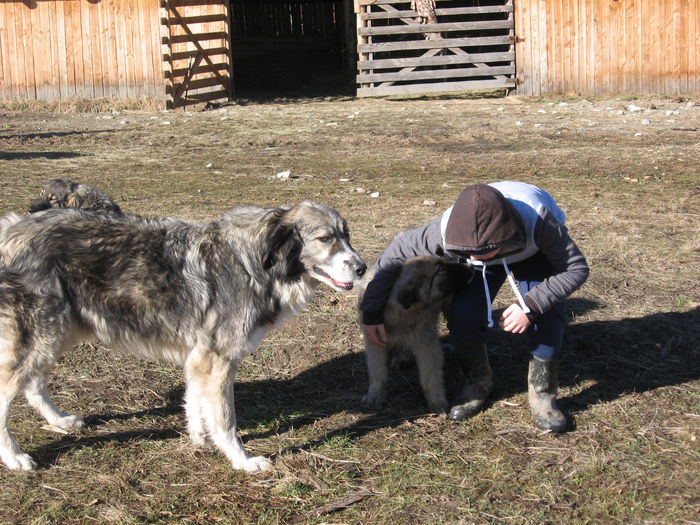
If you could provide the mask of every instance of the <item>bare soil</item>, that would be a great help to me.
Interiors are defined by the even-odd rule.
[[[489,345],[497,385],[487,410],[460,424],[426,413],[413,370],[393,372],[387,409],[365,413],[358,404],[366,386],[366,373],[354,307],[356,296],[323,290],[313,306],[267,339],[240,371],[236,396],[241,434],[249,451],[274,457],[275,471],[254,477],[233,471],[217,450],[194,450],[187,441],[182,409],[182,373],[172,365],[136,360],[89,342],[63,357],[52,375],[51,393],[63,409],[89,416],[87,429],[58,435],[20,400],[12,406],[12,427],[21,446],[38,460],[41,468],[29,474],[0,470],[0,523],[516,523],[697,523],[700,519],[697,479],[700,457],[700,95],[674,99],[648,98],[601,99],[502,97],[490,93],[470,96],[373,99],[333,98],[228,104],[212,110],[167,111],[106,103],[86,108],[77,103],[43,107],[0,104],[0,213],[22,213],[47,179],[63,176],[103,188],[129,212],[209,221],[239,202],[275,206],[310,198],[337,208],[349,221],[356,249],[371,263],[396,233],[435,218],[469,183],[519,179],[548,189],[566,210],[568,226],[593,267],[590,279],[567,303],[571,318],[562,365],[561,403],[572,423],[562,436],[543,434],[531,425],[526,398],[527,356],[522,338],[495,332]],[[452,396],[461,381],[449,362],[445,372]]]

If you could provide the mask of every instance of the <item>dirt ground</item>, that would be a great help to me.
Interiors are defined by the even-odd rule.
[[[241,434],[249,451],[274,457],[274,472],[253,477],[232,471],[218,452],[190,448],[181,412],[182,376],[174,366],[122,357],[94,343],[79,346],[56,366],[50,389],[61,408],[90,416],[88,428],[66,435],[53,433],[21,400],[12,405],[12,428],[21,446],[36,458],[41,468],[29,474],[0,471],[0,522],[5,523],[529,523],[698,523],[700,515],[696,481],[700,458],[700,98],[529,98],[480,95],[377,99],[332,98],[229,104],[205,111],[134,110],[123,104],[83,111],[69,102],[48,110],[0,104],[0,213],[23,212],[48,178],[66,177],[103,188],[128,212],[209,221],[239,202],[275,206],[309,198],[336,207],[349,221],[355,247],[370,264],[396,233],[430,220],[451,204],[466,184],[516,178],[550,190],[566,212],[569,230],[588,258],[593,274],[567,305],[571,319],[562,366],[561,404],[572,424],[562,436],[543,435],[530,424],[526,395],[527,354],[521,339],[494,332],[489,348],[498,384],[486,411],[460,424],[426,413],[413,370],[393,374],[388,408],[366,413],[358,405],[367,383],[361,339],[356,328],[355,295],[323,290],[312,307],[269,337],[241,369],[236,387]],[[461,380],[450,365],[445,371],[452,396]]]

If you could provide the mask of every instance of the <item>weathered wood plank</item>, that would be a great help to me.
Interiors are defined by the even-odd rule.
[[[203,33],[197,34],[172,35],[167,39],[165,43],[174,44],[185,44],[193,42],[202,42],[214,40],[224,40],[227,36],[224,32],[220,31],[220,32]]]
[[[461,82],[451,82],[413,85],[371,87],[361,87],[357,89],[357,93],[358,97],[399,95],[465,91],[471,91],[484,89],[507,88],[515,87],[515,81],[510,79],[507,80],[499,79],[493,80],[485,80]]]
[[[227,72],[229,67],[228,62],[222,62],[211,66],[207,64],[201,65],[197,68],[197,73],[200,74],[218,72]],[[179,82],[179,79],[183,78],[190,72],[189,68],[181,68],[177,69],[169,70],[164,74],[166,78],[175,82]]]
[[[513,52],[501,52],[497,53],[487,53],[456,55],[446,55],[427,57],[424,56],[416,57],[389,59],[380,59],[361,61],[357,64],[359,70],[383,69],[392,68],[414,67],[437,66],[481,63],[488,62],[500,62],[513,61],[515,57]]]
[[[446,16],[485,14],[508,13],[513,12],[513,6],[507,5],[496,6],[474,7],[446,8],[436,8],[435,13],[437,17]],[[398,10],[389,12],[384,11],[360,13],[362,20],[372,20],[401,18],[415,18],[419,16],[418,11],[408,10]]]
[[[501,21],[481,21],[450,23],[424,24],[414,24],[368,27],[359,29],[359,34],[363,36],[395,35],[417,33],[445,32],[454,31],[472,31],[483,30],[506,29],[512,27],[512,22],[506,20]]]
[[[390,73],[385,73],[357,74],[357,82],[363,84],[370,83],[393,82],[404,82],[422,80],[428,80],[458,78],[479,77],[501,75],[514,75],[515,71],[513,66],[500,66],[496,67],[482,67],[466,68],[444,69]]]
[[[203,89],[207,88],[216,87],[221,88],[221,83],[217,78],[212,76],[213,77],[203,78],[188,81],[185,90],[190,93]],[[176,91],[182,88],[182,84],[175,82],[172,85],[167,87],[165,91],[169,93],[173,90]]]
[[[174,62],[184,60],[188,60],[196,57],[201,52],[198,50],[187,50],[189,51],[184,51],[172,53],[166,53],[162,56],[164,61],[170,61]],[[221,55],[225,56],[228,50],[223,47],[214,47],[210,48],[205,48],[203,51],[205,55],[213,59],[215,57]]]
[[[227,22],[227,15],[219,13],[216,14],[198,15],[183,16],[182,21],[187,24],[209,23],[222,22]],[[161,16],[160,21],[162,24],[166,23],[166,18],[162,17]]]
[[[173,104],[171,100],[167,103],[169,108],[176,107],[181,107],[189,104],[200,103],[204,102],[225,100],[228,96],[226,90],[216,90],[214,91],[210,91],[199,93],[187,93],[185,98],[180,100],[178,104]]]
[[[511,44],[515,41],[513,37],[509,36],[493,36],[489,37],[459,38],[444,38],[441,40],[427,40],[423,39],[412,41],[386,42],[365,44],[358,45],[358,51],[361,53],[376,53],[405,50],[416,50],[453,47],[475,47],[499,45]]]

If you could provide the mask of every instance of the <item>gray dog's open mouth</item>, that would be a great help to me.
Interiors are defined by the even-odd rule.
[[[348,282],[338,281],[334,279],[326,272],[322,269],[316,266],[313,266],[313,271],[319,275],[331,281],[335,285],[340,288],[347,290],[351,290],[353,287],[353,282]]]

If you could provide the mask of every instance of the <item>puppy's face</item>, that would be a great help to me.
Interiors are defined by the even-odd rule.
[[[425,257],[421,256],[410,259],[405,263],[398,279],[394,286],[394,291],[397,301],[406,309],[416,306],[432,308],[438,308],[443,301],[457,290],[465,286],[471,281],[474,272],[471,266],[454,263],[448,263],[437,257]]]
[[[67,179],[53,179],[47,183],[40,193],[38,197],[31,202],[28,211],[32,213],[52,208],[63,208],[71,205],[69,201],[74,189],[75,183]]]
[[[301,239],[302,246],[299,258],[306,271],[313,278],[328,285],[336,290],[345,291],[352,289],[354,285],[365,273],[367,266],[351,245],[348,226],[344,219],[333,209],[308,201],[304,201],[290,211],[295,219],[296,229]]]

